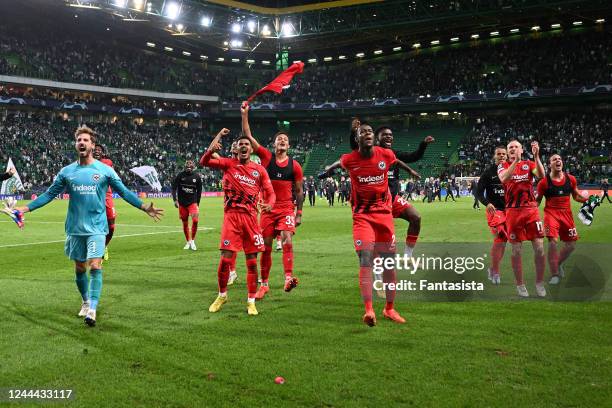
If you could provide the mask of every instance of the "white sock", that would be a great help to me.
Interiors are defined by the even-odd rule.
[[[222,292],[224,293],[219,292],[219,296],[221,297],[225,297],[227,296],[227,292]]]
[[[412,247],[406,244],[404,253],[406,257],[411,258],[413,254],[414,247]]]
[[[248,298],[248,303],[255,303],[255,298]]]

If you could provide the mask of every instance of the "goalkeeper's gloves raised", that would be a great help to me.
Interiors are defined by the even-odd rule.
[[[5,208],[1,210],[0,211],[4,213],[10,217],[17,225],[21,230],[24,226],[25,219],[24,218],[24,214],[20,211],[16,210],[12,210],[5,206]]]

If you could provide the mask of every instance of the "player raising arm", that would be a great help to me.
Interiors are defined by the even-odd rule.
[[[359,285],[365,308],[363,322],[372,327],[376,324],[376,318],[372,303],[372,283],[373,261],[374,253],[384,258],[393,257],[395,253],[395,240],[393,220],[391,209],[391,197],[388,184],[388,170],[396,161],[395,154],[390,150],[375,146],[374,132],[369,124],[362,123],[359,128],[358,149],[351,153],[342,155],[340,161],[343,168],[347,170],[351,179],[351,202],[353,214],[353,233],[354,245],[360,262],[359,275]],[[385,285],[387,302],[383,312],[384,317],[399,323],[405,323],[405,321],[394,308],[395,289],[390,289],[387,285],[395,282],[395,268],[383,270],[383,281]]]
[[[105,240],[108,230],[105,208],[105,198],[109,186],[134,207],[141,209],[156,221],[160,220],[164,210],[155,208],[152,203],[148,207],[134,193],[127,189],[113,169],[93,158],[93,151],[96,140],[95,132],[87,127],[79,127],[75,133],[75,147],[79,160],[62,168],[47,191],[26,206],[15,208],[24,213],[37,210],[49,203],[62,192],[67,191],[70,197],[65,227],[67,238],[65,244],[65,254],[75,262],[76,283],[82,298],[82,306],[78,315],[85,318],[85,323],[93,327],[96,322],[96,312],[102,288],[102,259],[105,248]],[[85,271],[90,267],[90,280]]]
[[[276,201],[272,211],[261,214],[260,223],[264,239],[265,249],[261,257],[261,275],[262,283],[256,295],[256,299],[262,299],[269,290],[268,281],[272,263],[272,244],[275,237],[280,233],[283,253],[283,263],[285,278],[284,288],[285,292],[289,292],[298,285],[298,279],[293,274],[293,243],[292,238],[297,226],[301,225],[304,196],[303,185],[303,172],[300,164],[288,155],[289,143],[289,135],[284,132],[278,132],[274,138],[274,154],[266,148],[260,145],[251,133],[248,119],[249,105],[244,101],[241,107],[242,125],[243,133],[251,142],[254,152],[261,160],[261,164],[265,167],[270,178],[276,197]]]
[[[549,158],[550,172],[538,183],[537,190],[538,194],[537,201],[539,205],[545,196],[546,200],[544,211],[544,228],[545,234],[549,241],[548,254],[549,268],[552,276],[548,284],[557,285],[564,274],[562,264],[574,250],[578,235],[573,218],[570,196],[576,201],[582,203],[589,200],[582,196],[577,187],[577,180],[571,175],[563,172],[563,162],[560,154],[554,154]],[[557,246],[559,238],[565,243],[559,254]]]
[[[249,315],[257,315],[258,311],[255,305],[255,297],[257,289],[257,253],[264,251],[264,242],[257,219],[258,209],[264,212],[270,212],[276,199],[269,177],[264,167],[250,160],[250,156],[253,150],[250,140],[245,136],[241,136],[238,140],[238,159],[232,159],[221,157],[214,159],[213,155],[221,150],[220,139],[229,134],[229,130],[224,127],[213,140],[208,149],[199,161],[201,165],[219,169],[225,172],[223,179],[224,201],[224,217],[222,227],[220,248],[221,257],[218,269],[218,276],[219,294],[209,308],[210,312],[217,313],[227,301],[227,286],[231,265],[237,251],[243,249],[246,257],[248,298],[247,299],[247,311]],[[258,202],[261,193],[263,196],[263,202]]]
[[[498,177],[504,186],[505,194],[505,203],[506,227],[509,240],[512,246],[511,262],[514,273],[519,296],[528,297],[529,295],[523,280],[522,261],[521,253],[522,249],[522,241],[531,241],[534,252],[536,275],[536,291],[539,297],[547,296],[543,282],[545,270],[545,258],[543,244],[543,226],[540,219],[533,187],[533,182],[536,177],[540,178],[544,177],[544,168],[539,156],[539,144],[535,141],[531,143],[532,153],[536,161],[522,160],[523,149],[521,144],[513,139],[507,146],[508,160],[498,165]]]

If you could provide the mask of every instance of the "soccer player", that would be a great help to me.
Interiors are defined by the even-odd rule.
[[[109,258],[108,246],[114,234],[117,213],[114,205],[113,194],[111,187],[109,187],[106,193],[105,202],[106,212],[108,227],[108,233],[105,238],[105,250],[103,258],[106,262]],[[96,144],[93,153],[93,158],[112,168],[114,167],[112,162],[109,158],[106,150],[104,146],[100,144]]]
[[[15,168],[10,168],[8,171],[2,174],[0,174],[0,182],[4,181],[12,177],[16,172]]]
[[[184,235],[186,240],[185,250],[189,249],[196,251],[195,239],[197,232],[199,217],[199,206],[201,198],[202,188],[202,179],[199,173],[195,172],[195,163],[191,160],[186,160],[184,168],[175,178],[172,183],[172,195],[175,207],[179,209],[179,217],[182,222]],[[192,222],[191,231],[189,228],[189,217],[191,217]]]
[[[269,276],[272,265],[272,244],[275,237],[280,234],[282,242],[283,264],[285,278],[284,291],[289,292],[298,285],[298,278],[293,275],[294,258],[292,237],[295,233],[296,227],[301,225],[304,196],[303,185],[303,172],[300,164],[287,154],[290,146],[288,133],[278,132],[274,137],[274,154],[258,143],[251,133],[248,118],[249,106],[245,101],[241,107],[242,127],[243,133],[250,141],[255,152],[259,157],[269,176],[276,196],[276,201],[271,212],[262,213],[260,220],[265,249],[261,257],[261,285],[257,292],[256,299],[262,299],[269,291]],[[294,191],[296,203],[294,205]]]
[[[507,145],[508,161],[499,164],[497,172],[505,191],[505,209],[507,234],[512,247],[512,253],[511,260],[516,282],[518,295],[522,297],[529,297],[523,278],[521,253],[522,249],[522,241],[531,241],[534,252],[536,275],[536,291],[538,296],[543,297],[547,295],[543,282],[545,270],[545,258],[543,244],[543,227],[539,214],[534,192],[533,183],[535,177],[542,178],[545,174],[544,168],[539,156],[539,144],[535,141],[531,143],[532,153],[536,161],[522,160],[523,148],[519,141],[513,140]]]
[[[429,144],[436,141],[432,136],[426,136],[420,144],[417,150],[412,152],[407,152],[392,150],[399,161],[389,169],[389,185],[392,197],[392,210],[393,218],[400,218],[408,221],[409,225],[406,235],[405,242],[405,256],[411,258],[420,232],[421,224],[421,217],[417,210],[404,198],[400,194],[400,168],[406,164],[416,162],[422,158]],[[387,149],[392,149],[394,139],[392,129],[388,126],[381,126],[376,131],[376,136],[380,146]],[[420,179],[420,174],[408,167],[408,171],[416,180]]]
[[[246,259],[248,296],[247,303],[247,314],[256,316],[258,312],[255,304],[255,297],[257,289],[257,253],[264,251],[264,241],[257,219],[258,209],[265,213],[272,210],[276,199],[270,179],[264,167],[249,160],[253,149],[249,138],[243,135],[238,140],[238,159],[232,159],[221,157],[216,159],[212,156],[221,149],[220,140],[231,132],[224,127],[212,141],[208,149],[200,160],[200,165],[223,170],[225,174],[223,179],[224,201],[224,218],[222,226],[220,247],[221,257],[218,269],[218,276],[219,294],[209,308],[212,313],[218,312],[227,301],[227,286],[231,264],[237,251],[244,250]],[[260,194],[264,196],[260,202]]]
[[[236,271],[236,267],[237,251],[233,252],[233,256],[232,256],[229,268],[229,274],[228,281],[227,285],[229,286],[233,285],[238,278],[237,272]],[[237,160],[238,158],[238,146],[237,141],[233,141],[230,150],[231,158]],[[222,184],[223,186],[226,182],[227,173],[224,172],[222,180]],[[214,159],[221,157],[218,153],[214,153],[213,156]]]
[[[135,194],[126,188],[114,170],[94,159],[93,154],[96,138],[94,131],[84,126],[78,128],[75,133],[75,146],[78,156],[77,161],[61,169],[47,191],[26,206],[15,209],[24,213],[36,210],[51,202],[55,197],[65,191],[69,194],[70,198],[65,227],[67,238],[65,244],[65,254],[75,262],[76,283],[82,298],[82,306],[77,316],[85,317],[85,323],[92,327],[96,324],[96,312],[102,288],[102,260],[105,244],[105,238],[108,233],[108,225],[105,212],[105,197],[109,186],[134,207],[141,209],[158,222],[164,210],[155,208],[152,203],[148,207]],[[90,269],[90,279],[88,279],[86,272],[88,265]]]
[[[576,178],[571,175],[563,172],[563,162],[560,154],[553,154],[549,159],[550,171],[537,185],[538,196],[537,201],[539,206],[544,196],[546,200],[544,211],[544,228],[545,234],[549,241],[548,256],[549,268],[552,276],[548,284],[557,285],[564,274],[562,264],[574,250],[578,235],[574,222],[571,207],[570,195],[578,202],[583,203],[589,200],[582,196],[578,190]],[[564,242],[564,246],[559,253],[557,245],[559,239]]]
[[[365,306],[364,323],[370,326],[376,325],[376,317],[372,304],[372,278],[374,253],[384,258],[393,257],[395,253],[395,240],[391,195],[389,191],[388,177],[389,169],[395,164],[397,160],[392,150],[375,146],[375,136],[371,126],[366,123],[361,123],[357,132],[358,149],[341,156],[340,162],[342,167],[347,170],[351,179],[351,202],[353,214],[353,235],[355,248],[360,261],[359,278],[359,284],[362,297]],[[394,308],[395,291],[386,287],[386,305],[383,311],[383,316],[398,323],[405,323],[405,321]],[[395,283],[395,269],[385,269],[383,276],[383,283]]]
[[[494,284],[500,285],[500,273],[499,266],[504,255],[507,239],[507,235],[505,223],[505,191],[497,173],[498,166],[507,160],[507,154],[505,146],[497,146],[494,152],[494,163],[486,169],[479,179],[477,186],[476,193],[477,198],[486,208],[487,223],[493,236],[493,244],[490,252],[491,260],[491,264],[488,270],[488,278]]]

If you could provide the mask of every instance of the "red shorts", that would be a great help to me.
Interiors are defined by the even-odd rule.
[[[288,231],[295,234],[295,209],[292,203],[291,206],[274,207],[271,212],[262,212],[260,219],[260,224],[262,231],[264,237],[276,236],[276,232],[283,231]]]
[[[411,208],[412,206],[408,201],[399,195],[396,195],[393,201],[392,206],[392,217],[395,218],[400,218],[401,213],[406,209]]]
[[[488,226],[490,227],[490,230],[494,237],[494,243],[503,243],[507,242],[508,238],[506,227],[506,216],[504,210],[496,210],[492,216],[488,211],[485,212],[486,214]]]
[[[560,240],[565,242],[572,241],[577,241],[579,237],[576,229],[571,210],[545,209],[544,212],[544,228],[546,237],[553,238],[560,238]]]
[[[186,207],[182,206],[179,203],[179,216],[181,220],[185,220],[187,219],[189,215],[193,215],[199,213],[199,208],[197,204],[193,203]]]
[[[366,250],[374,250],[378,253],[386,253],[395,252],[395,243],[394,224],[392,214],[388,213],[371,213],[367,214],[357,213],[353,215],[353,234],[355,251]]]
[[[111,205],[111,206],[106,205],[106,212],[107,220],[115,220],[117,215],[116,210],[112,202]]]
[[[542,222],[540,221],[539,212],[537,207],[522,207],[520,208],[508,208],[505,210],[506,220],[506,227],[508,238],[511,243],[526,241],[531,241],[537,238],[544,238],[544,231]]]
[[[244,249],[245,254],[255,253],[264,251],[264,243],[260,228],[258,223],[256,214],[252,214],[244,212],[234,211],[224,212],[224,216],[219,249],[237,252]]]

